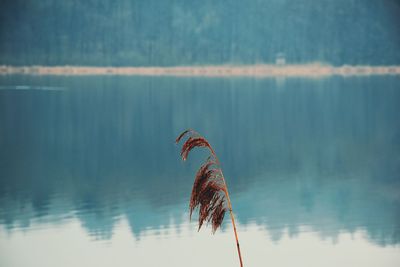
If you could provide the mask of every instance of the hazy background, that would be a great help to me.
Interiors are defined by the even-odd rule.
[[[190,1],[184,0],[122,0],[70,1],[46,0],[39,1],[15,0],[6,0],[1,3],[0,20],[0,64],[15,65],[81,65],[144,66],[155,65],[159,66],[213,64],[246,64],[275,62],[277,53],[284,53],[288,63],[304,63],[318,61],[335,65],[350,64],[391,65],[400,63],[400,2],[396,0],[306,0],[302,1],[280,0],[261,1],[257,0],[231,0],[227,1],[215,0]]]
[[[208,138],[221,160],[235,213],[245,266],[327,266],[398,267],[400,261],[400,77],[393,70],[387,75],[334,75],[306,77],[262,77],[246,76],[202,77],[90,75],[39,75],[21,68],[21,74],[7,74],[3,66],[0,71],[0,267],[108,266],[175,266],[238,266],[234,237],[228,216],[215,236],[208,227],[197,232],[196,216],[189,222],[188,204],[195,171],[206,155],[199,149],[183,164],[179,157],[179,146],[174,144],[175,137],[186,128],[194,128]],[[160,1],[87,1],[2,1],[0,8],[0,65],[174,66],[178,65],[275,63],[278,54],[289,63],[320,62],[330,64],[400,65],[400,1],[388,0],[296,0]]]

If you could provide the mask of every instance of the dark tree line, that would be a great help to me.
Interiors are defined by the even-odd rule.
[[[216,1],[212,0],[195,1],[173,0],[132,0],[66,1],[46,0],[40,1],[14,0],[4,0],[2,4],[0,15],[0,64],[23,65],[41,64],[46,65],[108,65],[119,66],[126,65],[141,66],[156,65],[217,64],[233,63],[241,64],[274,62],[277,53],[284,53],[288,62],[299,63],[318,61],[339,65],[346,64],[398,64],[400,60],[400,3],[395,0],[326,0],[322,1],[312,0],[299,1],[281,0]]]

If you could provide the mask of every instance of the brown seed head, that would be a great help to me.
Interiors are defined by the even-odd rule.
[[[211,146],[206,139],[193,130],[189,129],[178,136],[176,140],[177,143],[187,135],[189,135],[189,137],[184,143],[181,150],[181,155],[183,162],[187,159],[189,152],[196,147],[206,147],[210,150],[210,155],[205,162],[199,169],[196,174],[189,203],[190,219],[193,212],[198,206],[199,210],[199,230],[205,222],[212,224],[212,232],[214,233],[222,223],[226,209],[226,203],[225,199],[226,195],[226,187],[219,164],[219,162]]]

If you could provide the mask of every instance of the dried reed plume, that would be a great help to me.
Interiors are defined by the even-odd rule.
[[[176,143],[179,143],[183,138],[187,138],[182,146],[181,153],[182,161],[186,160],[190,151],[197,147],[203,147],[209,149],[210,155],[197,172],[195,178],[193,186],[189,205],[190,219],[194,210],[198,207],[199,213],[199,222],[198,230],[200,230],[204,222],[211,223],[213,234],[221,225],[226,211],[229,210],[230,215],[234,231],[239,258],[241,267],[243,266],[238,238],[234,217],[226,183],[219,161],[213,149],[207,140],[194,130],[188,129],[180,134],[176,139]]]

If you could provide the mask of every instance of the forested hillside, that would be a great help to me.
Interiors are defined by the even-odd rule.
[[[400,63],[400,0],[307,0],[303,1],[287,0],[193,0],[88,0],[84,1],[72,0],[65,1],[53,0],[2,0],[0,15],[0,64],[15,65],[76,65],[147,66],[151,65],[166,66],[177,65],[274,63],[277,53],[283,53],[288,63],[305,63],[318,61],[335,65],[350,64],[368,64],[375,65]]]

